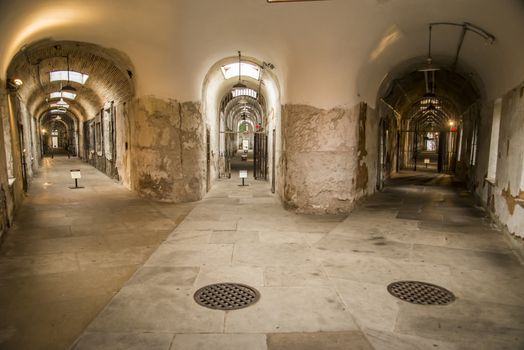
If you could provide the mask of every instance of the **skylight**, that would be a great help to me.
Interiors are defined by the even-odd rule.
[[[420,106],[418,108],[422,111],[434,109],[435,110],[441,110],[442,108],[440,101],[438,98],[425,98],[419,101]],[[432,106],[430,109],[430,105]]]
[[[52,108],[69,108],[70,106],[70,105],[66,103],[64,104],[55,103],[51,103],[50,106]]]
[[[260,68],[256,65],[250,63],[242,62],[241,65],[241,72],[242,76],[248,76],[256,80],[258,80],[260,76]],[[235,77],[239,76],[239,63],[230,63],[232,64],[225,65],[221,67],[222,72],[226,80]]]
[[[69,71],[69,77],[68,75],[68,71],[54,71],[50,72],[50,81],[71,81],[76,82],[81,84],[85,84],[89,76],[89,75],[74,71]]]
[[[67,92],[53,92],[51,93],[50,94],[50,99],[61,98],[65,98],[70,99],[72,100],[76,98],[76,94],[75,93]]]
[[[256,99],[257,97],[257,93],[255,90],[247,88],[242,88],[244,89],[235,89],[232,91],[232,95],[233,97],[244,96],[249,96]]]

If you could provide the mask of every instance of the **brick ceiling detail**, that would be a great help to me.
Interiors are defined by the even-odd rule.
[[[18,93],[27,106],[31,114],[40,117],[50,108],[51,101],[56,102],[56,100],[46,100],[51,92],[60,91],[61,84],[66,86],[67,82],[51,82],[49,78],[49,72],[59,70],[67,70],[69,57],[69,69],[89,75],[88,79],[84,85],[73,82],[69,83],[77,89],[77,95],[75,100],[64,99],[70,106],[69,111],[81,120],[87,120],[93,118],[106,103],[127,101],[134,95],[133,68],[129,60],[121,53],[90,44],[67,41],[54,41],[46,40],[27,47],[15,56],[8,69],[8,75],[19,77],[25,83],[18,89]]]

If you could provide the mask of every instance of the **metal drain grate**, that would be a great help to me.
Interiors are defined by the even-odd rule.
[[[404,301],[415,304],[426,305],[446,305],[454,301],[455,297],[453,293],[442,287],[428,283],[416,281],[398,281],[388,285],[387,289],[390,294]]]
[[[197,303],[208,308],[220,310],[234,310],[247,307],[257,302],[260,297],[260,293],[255,289],[246,285],[234,283],[219,283],[206,286],[201,288],[194,293],[194,298]]]

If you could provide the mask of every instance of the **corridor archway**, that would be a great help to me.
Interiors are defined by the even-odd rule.
[[[77,117],[69,111],[56,110],[52,110],[46,111],[41,117],[39,123],[41,151],[42,156],[53,156],[56,154],[65,154],[69,156],[78,157],[79,143],[79,123]]]
[[[36,160],[32,166],[34,171],[38,166],[38,160],[50,151],[66,153],[66,148],[70,155],[77,156],[111,177],[116,178],[127,184],[129,168],[125,145],[127,134],[124,116],[126,105],[134,96],[133,67],[126,55],[114,49],[108,49],[95,44],[72,41],[55,41],[47,39],[23,47],[13,58],[6,73],[12,82],[15,78],[23,82],[11,92],[21,116],[18,122],[24,126],[23,148],[32,153],[26,157]],[[29,128],[31,116],[36,119],[35,130]]]
[[[276,192],[279,184],[278,178],[280,173],[279,162],[281,152],[280,91],[273,64],[260,61],[250,57],[242,56],[239,51],[239,56],[226,58],[218,62],[209,70],[203,85],[203,112],[209,134],[209,151],[207,155],[207,166],[208,191],[214,181],[221,179],[237,179],[241,176],[248,176],[249,179],[269,182],[272,192]]]
[[[421,71],[412,66],[397,68],[381,86],[377,100],[378,115],[380,122],[379,134],[378,175],[377,187],[381,189],[388,178],[402,172],[423,172],[437,174],[453,174],[465,180],[474,162],[476,151],[475,145],[478,131],[479,114],[479,104],[482,99],[482,90],[478,88],[478,84],[463,73],[455,69],[443,68],[431,71]]]

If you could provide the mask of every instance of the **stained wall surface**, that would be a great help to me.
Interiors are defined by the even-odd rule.
[[[284,105],[283,110],[283,139],[285,180],[283,198],[285,205],[300,212],[313,213],[347,213],[352,209],[359,198],[374,192],[376,181],[377,124],[374,118],[374,111],[362,102],[350,109],[336,108],[328,111],[305,105]]]
[[[476,191],[486,206],[500,223],[507,227],[508,231],[524,238],[524,117],[524,84],[520,84],[502,96],[502,107],[498,137],[498,149],[495,179],[487,180],[489,163],[489,141],[491,137],[492,121],[494,102],[488,103],[483,107],[479,139],[479,162],[476,169],[475,179]]]
[[[131,187],[139,193],[148,197],[163,201],[174,202],[182,202],[201,200],[205,190],[205,165],[204,161],[205,133],[202,116],[199,110],[199,104],[192,102],[180,102],[173,100],[164,100],[152,97],[143,97],[132,101],[129,107],[128,114],[130,130],[130,171]]]

